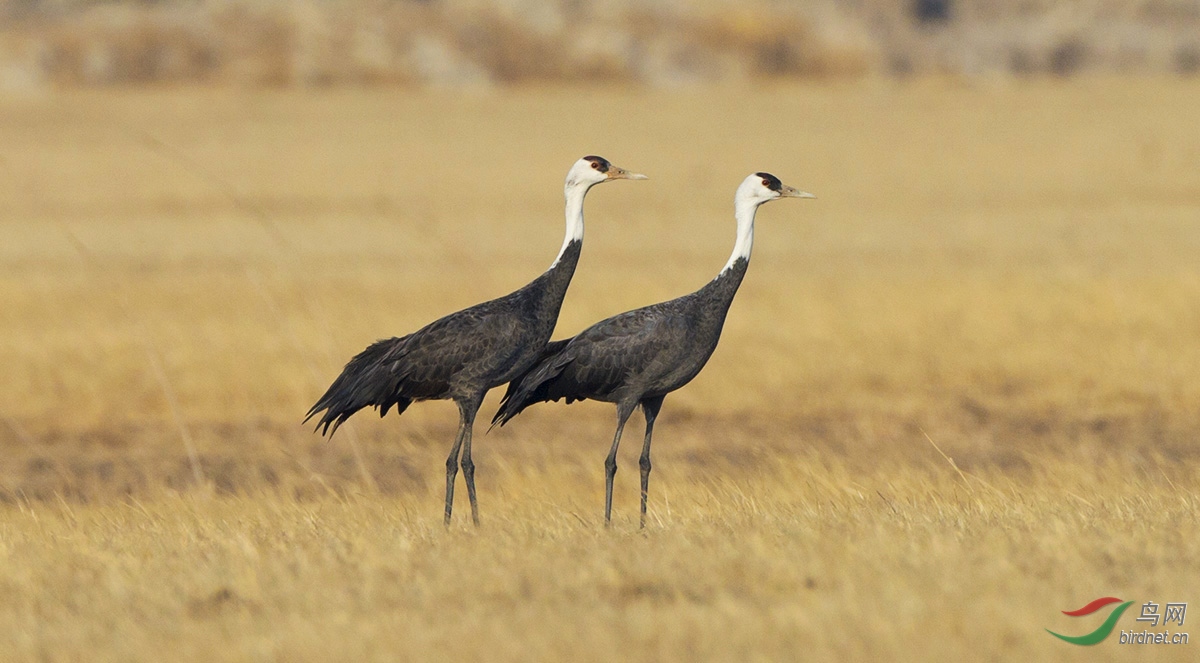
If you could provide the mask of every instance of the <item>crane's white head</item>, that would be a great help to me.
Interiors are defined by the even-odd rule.
[[[754,219],[757,208],[764,203],[781,198],[815,198],[814,195],[783,184],[777,177],[765,172],[757,172],[747,177],[738,188],[735,197],[735,215],[738,226],[738,237],[732,254],[721,274],[733,267],[740,260],[749,260],[753,243]]]
[[[565,209],[567,229],[562,249],[551,267],[558,265],[561,258],[571,243],[582,240],[584,231],[583,208],[584,198],[592,186],[612,180],[626,179],[631,180],[642,180],[649,179],[644,175],[631,172],[613,165],[607,160],[598,156],[587,156],[580,159],[568,170],[564,190],[566,202]]]
[[[586,156],[577,161],[568,172],[565,186],[568,191],[580,187],[586,189],[597,184],[613,180],[625,179],[632,180],[643,180],[648,179],[645,175],[634,173],[614,165],[602,157],[596,156]]]
[[[738,203],[746,202],[756,206],[776,199],[788,197],[793,198],[816,198],[813,194],[805,192],[784,184],[775,176],[765,172],[758,172],[747,177],[739,187],[735,196]]]

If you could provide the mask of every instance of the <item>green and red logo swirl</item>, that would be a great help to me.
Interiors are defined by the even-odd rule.
[[[1117,603],[1121,604],[1112,611],[1104,622],[1095,630],[1090,633],[1079,636],[1067,636],[1045,629],[1052,635],[1066,642],[1078,645],[1094,645],[1102,641],[1110,635],[1120,617],[1133,601],[1122,602],[1120,598],[1110,597],[1099,598],[1076,610],[1070,611],[1063,611],[1063,614],[1074,617],[1090,615],[1105,607]]]

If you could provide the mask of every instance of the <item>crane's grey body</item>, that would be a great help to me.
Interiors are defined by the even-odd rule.
[[[446,462],[446,492],[444,521],[449,524],[460,454],[474,522],[479,523],[471,448],[474,419],[487,391],[525,373],[543,353],[553,331],[564,298],[580,257],[583,234],[583,204],[587,191],[596,184],[613,179],[646,179],[643,175],[628,172],[597,156],[587,156],[577,161],[568,172],[564,190],[566,202],[566,236],[556,260],[544,274],[517,291],[445,316],[406,336],[377,341],[355,356],[306,416],[305,422],[322,412],[316,429],[331,436],[351,415],[366,407],[375,407],[383,417],[395,406],[398,415],[418,400],[454,399],[460,410],[460,429]]]
[[[734,198],[739,235],[729,262],[716,278],[699,290],[679,298],[616,315],[594,325],[570,339],[552,342],[530,370],[510,383],[492,425],[503,425],[533,403],[564,400],[568,403],[589,399],[616,403],[617,427],[606,462],[605,521],[610,522],[613,480],[617,469],[616,456],[625,422],[639,405],[647,419],[641,459],[641,526],[645,524],[653,427],[666,395],[690,382],[702,369],[717,347],[728,310],[748,268],[755,212],[762,203],[782,197],[813,197],[784,184],[768,173],[754,173],[743,182]]]
[[[534,403],[564,399],[568,402],[590,399],[613,403],[631,410],[645,399],[660,398],[690,382],[700,371],[716,349],[727,313],[748,266],[748,260],[741,259],[700,290],[675,299],[622,313],[595,324],[571,339],[550,344],[545,356],[524,376],[510,384],[494,422],[503,424]]]
[[[336,428],[359,409],[374,406],[383,417],[394,406],[399,414],[415,401],[450,398],[461,405],[481,401],[486,391],[510,381],[530,367],[548,343],[580,255],[582,242],[570,242],[558,262],[535,280],[513,293],[452,313],[406,336],[377,341],[351,360],[341,374],[309,412],[309,418],[324,410],[317,427],[324,433]]]

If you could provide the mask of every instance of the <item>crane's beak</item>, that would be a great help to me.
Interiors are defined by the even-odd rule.
[[[633,173],[622,168],[610,165],[610,166],[607,172],[607,178],[611,180],[617,179],[640,180],[647,180],[648,176],[637,173]]]
[[[790,186],[782,185],[780,191],[780,197],[806,198],[815,199],[816,195],[803,191],[802,191]]]

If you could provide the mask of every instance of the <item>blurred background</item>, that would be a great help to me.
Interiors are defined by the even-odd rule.
[[[580,0],[321,0],[3,0],[0,4],[0,90],[60,86],[183,84],[285,87],[400,85],[472,87],[534,82],[582,81],[670,86],[761,78],[832,78],[950,74],[973,76],[1100,73],[1194,75],[1200,72],[1200,3],[1193,0],[1102,0],[1063,2],[1034,0],[818,0],[814,2],[626,0],[587,2]]]

